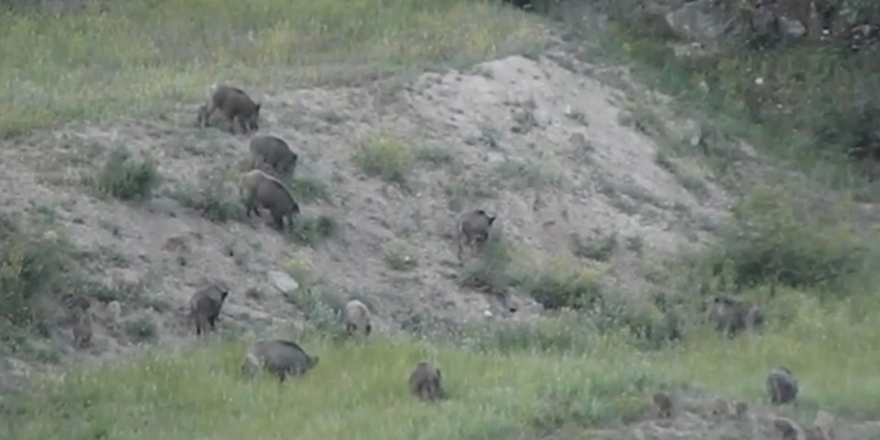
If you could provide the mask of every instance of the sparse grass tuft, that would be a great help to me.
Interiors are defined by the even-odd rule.
[[[419,148],[416,152],[416,157],[419,161],[432,167],[437,168],[455,163],[455,157],[446,149],[436,147],[434,148]]]
[[[401,139],[392,134],[385,132],[378,132],[371,134],[360,142],[353,155],[353,159],[366,175],[379,177],[391,183],[404,184],[406,176],[411,170],[416,157],[411,147]]]
[[[542,189],[548,187],[559,187],[565,183],[565,179],[563,175],[557,173],[553,170],[548,168],[546,164],[534,159],[529,159],[525,161],[520,161],[508,160],[496,166],[495,170],[498,184],[502,185],[506,185],[516,190],[531,189]]]
[[[612,232],[611,234],[599,235],[591,239],[586,239],[575,233],[570,236],[571,241],[572,253],[577,257],[590,259],[602,262],[608,261],[611,257],[618,242],[616,232]]]
[[[344,327],[341,320],[341,315],[344,304],[342,297],[324,288],[312,285],[304,285],[295,291],[288,293],[287,300],[301,311],[309,324],[310,333],[322,337],[328,337],[333,340],[340,340],[344,335]]]
[[[578,310],[591,310],[601,306],[604,299],[599,283],[601,272],[587,268],[579,268],[577,264],[568,263],[563,261],[558,261],[526,282],[525,291],[547,309],[558,309],[566,307]]]
[[[212,221],[221,223],[232,220],[242,220],[245,216],[245,209],[242,202],[228,191],[222,180],[209,178],[202,181],[198,188],[185,187],[174,190],[168,195],[179,201],[182,205],[190,207],[200,212],[203,217]]]
[[[298,176],[290,179],[287,183],[291,193],[298,203],[314,203],[330,200],[330,188],[325,182],[321,181],[314,177]]]
[[[338,224],[335,219],[326,215],[313,216],[303,215],[299,215],[294,222],[293,235],[296,241],[307,246],[314,246],[322,241],[335,235],[338,230]]]
[[[136,159],[127,147],[121,146],[112,151],[96,179],[97,188],[102,192],[123,200],[144,199],[151,197],[153,191],[162,181],[155,161],[149,158],[141,159]]]
[[[414,269],[418,266],[418,261],[409,247],[400,242],[394,242],[386,247],[384,259],[386,263],[391,269],[399,271],[406,271]]]
[[[493,231],[489,234],[489,239],[478,249],[474,258],[467,259],[471,250],[466,247],[463,247],[462,258],[466,259],[459,280],[460,286],[476,289],[495,294],[505,294],[508,287],[515,283],[516,279],[513,275],[511,268],[513,261],[513,251],[512,246],[503,235]]]
[[[158,327],[154,320],[147,316],[142,316],[129,320],[124,323],[124,330],[127,336],[135,343],[141,343],[145,342],[152,343],[156,342],[158,338]]]

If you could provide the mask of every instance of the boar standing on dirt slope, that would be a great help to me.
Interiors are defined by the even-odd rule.
[[[371,315],[369,310],[364,303],[356,299],[350,301],[345,305],[344,312],[345,325],[347,334],[351,335],[354,331],[359,330],[364,333],[364,336],[369,336],[371,332]]]
[[[275,172],[275,177],[281,179],[294,172],[298,159],[298,155],[292,151],[287,143],[283,140],[275,136],[267,135],[260,135],[252,138],[250,142],[249,147],[253,163],[252,169],[261,169],[261,165],[265,165]]]
[[[764,319],[761,311],[757,306],[746,300],[740,300],[724,296],[717,296],[714,299],[709,315],[710,321],[715,321],[717,331],[726,331],[729,337],[733,337],[738,332],[746,329],[751,330],[763,324]]]
[[[268,209],[272,215],[276,228],[280,231],[284,229],[284,217],[288,217],[288,229],[292,228],[295,216],[301,212],[299,206],[284,183],[261,170],[255,169],[243,174],[239,186],[240,195],[246,208],[246,215],[249,219],[252,211],[260,217],[259,206]]]
[[[766,388],[772,404],[784,404],[794,401],[798,392],[798,385],[790,370],[784,366],[780,366],[771,370],[766,379]]]
[[[412,372],[409,379],[409,385],[411,393],[426,401],[435,401],[444,397],[445,393],[443,390],[441,382],[442,378],[440,369],[432,367],[427,361],[420,361],[416,366]]]
[[[297,343],[290,341],[277,339],[260,341],[253,344],[246,353],[245,359],[241,367],[242,374],[251,377],[259,370],[263,369],[278,376],[279,382],[283,382],[288,375],[295,376],[304,374],[316,366],[319,361],[319,356],[309,356]]]
[[[69,309],[73,311],[77,309],[85,311],[89,310],[91,306],[91,302],[85,296],[78,294],[69,294],[69,293],[62,296],[62,304]]]
[[[258,122],[261,103],[256,103],[242,90],[233,86],[213,84],[209,90],[209,95],[207,101],[200,109],[198,115],[198,123],[201,128],[206,127],[210,117],[218,108],[230,124],[230,133],[235,134],[236,122],[244,133],[258,130]]]
[[[201,335],[203,331],[207,331],[209,326],[211,331],[215,331],[215,324],[218,318],[223,304],[228,295],[229,291],[224,285],[212,284],[211,285],[193,294],[190,301],[190,309],[189,316],[195,322],[197,335]]]
[[[458,247],[457,252],[458,258],[461,259],[462,249],[463,244],[470,245],[474,243],[485,243],[489,235],[489,230],[497,216],[488,216],[483,209],[477,209],[464,214],[460,219],[456,239]]]
[[[79,348],[85,348],[91,345],[91,340],[93,332],[91,318],[88,311],[81,309],[73,309],[74,317],[74,325],[72,331],[75,345]]]

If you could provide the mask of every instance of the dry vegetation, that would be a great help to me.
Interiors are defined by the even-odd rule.
[[[0,150],[0,333],[4,358],[0,362],[0,434],[17,439],[291,438],[398,439],[653,438],[773,438],[772,413],[809,423],[819,407],[839,415],[841,438],[878,438],[878,325],[871,312],[880,306],[880,246],[867,184],[846,163],[784,162],[777,153],[803,133],[772,136],[761,126],[689,92],[693,78],[672,64],[658,69],[656,43],[640,33],[624,37],[618,28],[599,30],[585,17],[576,31],[495,2],[453,0],[198,1],[100,1],[57,4],[15,8],[0,17],[0,131],[5,139]],[[274,231],[262,218],[246,218],[233,181],[247,159],[247,137],[194,127],[195,111],[213,82],[234,82],[263,103],[260,131],[281,136],[300,155],[296,173],[285,181],[304,210],[291,233]],[[246,343],[260,337],[292,337],[322,359],[313,372],[279,386],[268,378],[248,382],[237,374]],[[704,323],[704,303],[716,294],[738,294],[762,306],[768,322],[760,332],[727,340]],[[215,334],[198,340],[182,317],[189,295],[209,281],[222,280],[231,288]],[[484,247],[457,261],[453,236],[459,213],[480,207],[498,218]],[[439,366],[451,398],[437,405],[413,404],[405,378],[420,358]],[[765,401],[764,374],[775,365],[788,365],[800,382],[799,407],[770,408]],[[86,350],[73,347],[64,294],[82,295],[92,300],[96,342]],[[341,306],[351,298],[361,299],[375,313],[373,336],[365,345],[342,340]],[[735,423],[711,417],[710,402],[720,395],[750,403],[750,423]],[[687,415],[663,422],[650,418],[650,394],[667,390]],[[114,318],[109,303],[122,303],[122,317]],[[701,128],[696,140],[688,122]]]

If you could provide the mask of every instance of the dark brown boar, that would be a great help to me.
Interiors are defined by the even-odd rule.
[[[283,182],[261,170],[252,170],[242,175],[239,188],[241,197],[246,209],[246,214],[249,219],[252,212],[260,216],[259,207],[268,209],[272,215],[276,228],[281,232],[284,228],[284,218],[288,217],[288,229],[292,229],[294,219],[300,212],[299,206],[286,186]]]
[[[190,317],[195,323],[197,336],[210,329],[210,331],[214,331],[216,322],[219,317],[222,306],[229,293],[228,289],[224,286],[219,284],[212,284],[207,287],[196,292],[192,296],[190,300]]]
[[[249,147],[253,163],[252,169],[260,169],[264,165],[269,167],[279,179],[283,178],[295,172],[295,168],[298,160],[298,155],[292,151],[287,143],[283,140],[275,136],[267,135],[260,135],[252,138],[250,142]]]
[[[432,367],[427,361],[420,361],[413,370],[409,378],[409,386],[412,394],[425,401],[435,401],[444,397],[445,393],[441,385],[442,377],[440,369]]]
[[[228,122],[231,134],[235,134],[235,128],[237,124],[242,133],[259,130],[258,123],[261,103],[255,103],[242,89],[226,85],[216,84],[210,88],[207,102],[201,106],[198,115],[198,125],[203,128],[207,126],[210,116],[219,109]]]

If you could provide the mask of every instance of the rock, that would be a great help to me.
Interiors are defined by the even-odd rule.
[[[773,420],[773,425],[778,432],[780,433],[782,440],[800,440],[805,438],[804,434],[800,427],[793,421],[786,418],[778,417]]]
[[[683,138],[687,143],[693,147],[697,147],[701,144],[703,140],[703,136],[702,131],[700,124],[696,121],[692,119],[689,119],[685,121],[682,131]]]
[[[807,29],[800,21],[783,17],[779,17],[779,24],[782,34],[788,37],[796,39],[805,36],[807,33]]]
[[[821,409],[818,410],[811,430],[814,434],[814,438],[821,440],[835,440],[834,425],[834,417],[829,413]]]
[[[747,29],[746,24],[737,16],[714,6],[710,0],[700,0],[684,4],[681,8],[666,14],[664,18],[671,31],[681,38],[696,41],[716,41],[721,39],[738,38],[744,36]]]
[[[298,283],[290,276],[284,272],[278,271],[270,271],[268,274],[270,284],[272,285],[282,293],[289,293],[298,289],[299,287]]]
[[[118,325],[120,321],[122,313],[122,309],[121,305],[118,301],[114,300],[108,303],[106,307],[107,317],[109,322],[114,326]]]

